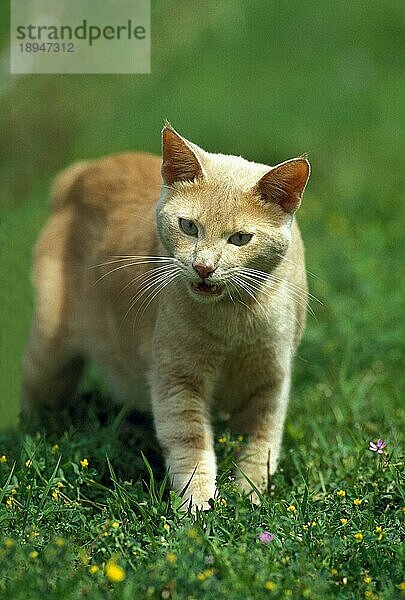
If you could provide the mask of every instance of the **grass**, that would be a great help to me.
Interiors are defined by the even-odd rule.
[[[375,432],[369,434],[347,422],[335,432],[315,422],[308,428],[308,419],[296,405],[289,418],[283,462],[260,506],[254,506],[236,490],[231,471],[234,452],[245,440],[231,440],[223,422],[217,425],[216,445],[220,462],[219,491],[210,511],[193,516],[181,509],[181,498],[169,490],[151,433],[151,423],[111,406],[99,394],[86,397],[88,422],[82,420],[83,414],[71,417],[71,427],[61,435],[11,435],[3,438],[0,448],[0,520],[2,532],[0,544],[0,597],[29,598],[233,598],[237,599],[262,598],[397,598],[403,588],[401,568],[401,525],[404,503],[400,461],[395,429],[385,430],[386,454],[381,456],[368,451],[369,438],[376,438]],[[330,418],[335,424],[346,410],[345,402],[334,400]],[[267,530],[275,539],[265,544],[258,536]],[[318,400],[305,406],[305,412],[312,411]],[[327,389],[314,394],[328,399]]]
[[[347,3],[307,2],[270,3],[259,0],[205,0],[203,10],[185,0],[152,2],[152,73],[148,76],[4,76],[0,90],[1,155],[0,256],[1,305],[0,318],[0,598],[92,598],[226,598],[395,599],[401,595],[403,552],[403,483],[404,379],[403,374],[404,302],[403,202],[399,190],[404,189],[403,159],[405,106],[402,56],[403,6],[398,0]],[[229,439],[225,422],[215,424],[220,469],[219,494],[211,511],[194,516],[179,510],[181,500],[169,490],[151,422],[113,405],[97,379],[89,376],[78,404],[51,416],[60,426],[59,434],[49,427],[50,415],[38,429],[27,423],[16,429],[21,385],[21,357],[34,302],[28,278],[33,243],[47,215],[46,190],[53,174],[71,161],[129,149],[159,151],[159,129],[167,117],[180,132],[212,151],[221,151],[272,164],[308,150],[314,170],[298,217],[305,241],[311,291],[324,302],[313,306],[317,319],[308,316],[307,331],[297,357],[280,467],[260,507],[254,507],[234,488],[231,472],[235,451],[244,441]],[[5,1],[0,8],[0,66],[6,62],[8,16]],[[386,439],[386,452],[382,457],[368,451],[369,440]],[[275,538],[266,545],[258,537],[266,530]]]

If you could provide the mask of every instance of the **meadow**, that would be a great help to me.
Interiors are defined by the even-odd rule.
[[[405,175],[403,167],[405,96],[401,46],[404,35],[404,10],[401,2],[265,2],[260,0],[193,3],[152,1],[152,74],[136,76],[10,76],[7,72],[7,11],[4,3],[0,20],[2,72],[0,92],[1,153],[0,258],[0,598],[110,599],[228,598],[395,599],[405,592],[403,538],[404,496],[403,474],[404,388],[403,365],[404,264],[403,231]],[[181,498],[170,491],[151,422],[113,403],[98,374],[87,372],[79,403],[51,416],[41,424],[18,423],[21,379],[21,358],[34,303],[29,277],[32,246],[48,214],[47,195],[53,175],[71,161],[131,149],[160,153],[160,129],[166,117],[187,137],[211,151],[233,153],[271,165],[308,151],[313,171],[298,218],[305,242],[310,289],[323,303],[312,303],[306,334],[297,354],[281,464],[260,506],[253,506],[238,492],[233,481],[234,455],[245,439],[231,439],[225,422],[216,422],[216,445],[219,462],[218,494],[210,511],[194,516],[181,510]],[[369,442],[386,441],[382,454],[369,450]]]

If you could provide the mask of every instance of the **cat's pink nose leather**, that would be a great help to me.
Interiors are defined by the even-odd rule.
[[[204,279],[204,278],[208,277],[208,275],[215,271],[214,267],[210,265],[204,265],[196,263],[194,263],[193,266],[194,270],[198,273],[200,277]]]

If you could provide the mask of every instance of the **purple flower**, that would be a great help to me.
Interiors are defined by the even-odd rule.
[[[376,443],[375,443],[371,441],[369,443],[369,450],[373,452],[377,452],[379,454],[383,454],[384,452],[383,448],[384,449],[388,443],[384,442],[381,438],[379,438]]]
[[[267,544],[271,542],[275,539],[275,536],[271,533],[267,531],[264,531],[259,534],[258,538],[262,543]]]

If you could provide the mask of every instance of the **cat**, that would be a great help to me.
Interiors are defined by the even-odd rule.
[[[210,413],[219,409],[230,414],[229,426],[235,434],[248,434],[239,458],[239,484],[246,491],[254,494],[248,479],[262,492],[277,467],[288,400],[293,356],[305,329],[307,289],[303,242],[294,216],[300,205],[311,167],[306,157],[295,158],[271,167],[235,156],[209,153],[181,136],[168,122],[162,130],[162,159],[146,153],[127,153],[76,164],[61,174],[54,185],[51,216],[43,231],[35,250],[33,279],[36,290],[36,307],[23,365],[23,406],[28,413],[35,406],[63,403],[76,389],[85,360],[92,360],[102,368],[114,396],[142,411],[152,410],[157,437],[164,455],[173,488],[183,492],[189,505],[206,509],[216,492],[216,461]]]

